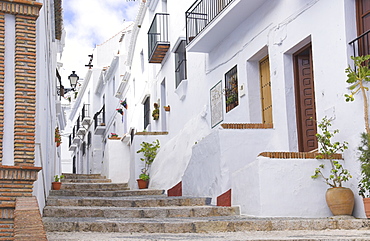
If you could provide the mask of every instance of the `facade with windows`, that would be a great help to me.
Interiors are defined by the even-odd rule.
[[[318,145],[315,135],[318,131],[316,120],[320,121],[324,117],[332,118],[333,129],[339,129],[336,140],[350,142],[350,148],[343,153],[345,167],[355,176],[345,185],[354,191],[356,199],[354,217],[364,217],[361,197],[357,195],[357,180],[359,176],[359,165],[355,155],[364,127],[361,104],[345,102],[344,94],[348,92],[344,69],[351,63],[350,56],[366,52],[367,46],[361,38],[350,44],[353,40],[366,34],[366,1],[345,0],[267,1],[222,0],[218,1],[192,0],[181,1],[163,0],[148,0],[142,3],[132,30],[125,65],[127,72],[125,84],[120,93],[118,102],[125,100],[128,106],[122,122],[116,122],[120,136],[130,137],[121,139],[125,144],[125,157],[118,160],[125,164],[127,177],[131,188],[137,188],[136,184],[141,168],[140,156],[136,153],[142,141],[160,140],[161,148],[150,170],[150,188],[171,190],[174,186],[181,187],[183,195],[212,197],[214,204],[225,205],[216,201],[218,197],[227,197],[233,205],[240,205],[242,214],[253,216],[327,217],[331,215],[324,198],[327,187],[322,181],[310,179],[320,162],[314,158]],[[160,117],[154,118],[154,112],[158,108]],[[170,111],[165,111],[164,106],[170,106]],[[300,208],[303,202],[306,208]]]

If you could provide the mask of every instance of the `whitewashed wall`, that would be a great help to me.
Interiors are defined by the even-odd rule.
[[[364,129],[360,97],[353,103],[345,103],[343,96],[347,91],[344,69],[347,67],[351,51],[347,43],[356,37],[354,1],[334,0],[296,1],[286,0],[282,1],[268,1],[237,26],[230,26],[235,30],[227,36],[208,54],[187,52],[188,81],[184,99],[180,99],[175,89],[174,68],[174,54],[169,51],[162,64],[147,64],[147,31],[155,12],[164,12],[161,1],[147,1],[151,9],[147,9],[137,40],[131,68],[130,89],[135,85],[135,92],[129,102],[134,102],[135,110],[129,110],[132,116],[130,125],[140,130],[143,118],[143,111],[141,103],[145,95],[150,95],[151,105],[161,97],[161,82],[165,81],[167,90],[166,101],[171,107],[171,112],[166,114],[166,122],[169,133],[167,137],[169,141],[161,141],[162,147],[152,167],[150,188],[159,188],[168,189],[182,180],[185,195],[213,196],[213,204],[217,196],[232,188],[233,205],[241,205],[243,214],[254,216],[287,216],[318,217],[331,216],[323,199],[327,186],[318,180],[311,180],[310,176],[318,165],[318,160],[301,160],[257,158],[258,153],[266,151],[288,151],[293,152],[298,151],[295,118],[292,54],[310,42],[312,43],[316,100],[316,109],[318,120],[326,115],[334,118],[333,127],[342,131],[336,136],[336,140],[347,140],[351,148],[344,153],[346,167],[350,170],[354,177],[346,186],[352,189],[356,196],[355,217],[364,217],[361,200],[356,189],[360,166],[356,160],[356,148],[359,143],[359,135]],[[224,74],[237,64],[239,86],[244,85],[246,94],[240,100],[239,106],[224,115],[224,123],[251,123],[260,122],[258,72],[256,63],[267,54],[269,55],[272,86],[274,128],[269,130],[223,130],[218,127],[211,129],[210,124],[209,91],[219,81],[224,79]],[[184,13],[194,1],[183,1],[175,3],[168,1],[166,8],[170,16],[169,28],[171,49],[179,37],[185,37],[185,24]],[[163,131],[163,116],[157,121],[151,121],[149,131]],[[306,206],[303,210],[297,209],[298,202],[303,200]],[[136,169],[132,174],[137,175],[139,167],[137,163],[131,160]],[[144,54],[144,72],[141,64],[141,50]],[[136,147],[143,138],[135,136]],[[205,184],[197,184],[197,180],[204,180]],[[277,183],[272,191],[271,183]],[[269,203],[276,198],[276,204]],[[161,105],[161,115],[164,113]]]

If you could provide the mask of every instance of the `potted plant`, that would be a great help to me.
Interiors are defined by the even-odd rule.
[[[139,189],[147,188],[148,186],[150,177],[149,176],[149,169],[155,158],[160,147],[160,144],[158,138],[157,140],[152,142],[153,143],[143,142],[140,144],[142,148],[138,150],[137,153],[143,153],[144,157],[139,159],[144,162],[144,168],[141,169],[141,174],[139,175],[139,179],[137,179]]]
[[[154,103],[154,109],[152,113],[153,120],[158,120],[159,118],[159,105],[156,103]]]
[[[368,134],[366,133],[362,133],[361,138],[361,144],[358,148],[361,154],[360,155],[359,160],[361,163],[361,177],[360,181],[358,185],[359,191],[359,195],[362,196],[365,210],[366,217],[370,219],[370,144],[370,138]]]
[[[60,181],[63,177],[64,179],[64,175],[55,175],[54,178],[54,182],[52,182],[52,189],[55,190],[60,190],[62,183]]]
[[[59,130],[59,129],[57,126],[55,129],[55,138],[56,146],[59,147],[62,142],[61,140],[61,136]]]
[[[121,139],[117,136],[119,135],[115,133],[111,133],[110,137],[108,138],[111,139]]]
[[[354,195],[351,189],[343,187],[342,183],[347,181],[352,177],[348,170],[344,169],[343,165],[338,162],[338,152],[342,152],[346,149],[348,149],[348,143],[344,141],[343,143],[337,142],[332,142],[332,138],[340,131],[338,130],[330,131],[329,128],[331,125],[331,120],[324,117],[318,126],[321,130],[321,134],[319,133],[316,134],[320,148],[320,153],[315,157],[318,159],[323,159],[328,160],[331,168],[329,176],[326,177],[322,171],[325,167],[325,164],[321,164],[315,171],[311,178],[315,179],[321,176],[329,187],[326,193],[326,201],[333,215],[352,215],[354,204]]]
[[[170,105],[166,106],[164,106],[165,111],[168,112],[170,111]]]
[[[363,197],[363,201],[365,210],[366,217],[370,218],[370,194],[369,196],[370,188],[370,141],[369,143],[370,137],[369,112],[369,108],[367,96],[366,92],[370,89],[364,85],[370,81],[370,69],[368,64],[370,59],[370,54],[365,56],[351,57],[354,62],[354,68],[348,67],[345,71],[347,75],[347,83],[350,84],[349,89],[351,92],[349,95],[345,93],[345,97],[347,102],[354,101],[354,94],[361,93],[363,100],[363,107],[365,127],[365,132],[361,134],[361,143],[358,149],[360,151],[360,155],[359,160],[361,164],[361,176],[360,181],[358,186],[359,190],[359,195]]]
[[[122,109],[120,108],[116,109],[116,111],[122,115],[124,115],[124,113]]]

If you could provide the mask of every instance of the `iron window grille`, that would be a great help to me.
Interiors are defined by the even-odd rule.
[[[228,112],[234,108],[239,105],[238,87],[237,70],[237,66],[235,66],[225,74],[225,98],[226,108],[226,112]]]
[[[186,41],[184,40],[182,40],[177,48],[175,52],[175,68],[176,66],[175,73],[176,86],[177,88],[181,81],[187,78],[186,56],[186,51],[185,47],[186,45]]]
[[[150,122],[150,99],[151,98],[147,97],[144,103],[144,129],[146,129]]]

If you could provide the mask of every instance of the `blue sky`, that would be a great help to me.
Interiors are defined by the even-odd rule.
[[[89,60],[88,54],[91,54],[95,46],[102,43],[120,31],[124,21],[134,21],[138,10],[139,2],[135,2],[123,0],[63,0],[64,22],[64,28],[66,32],[65,45],[62,57],[63,66],[61,70],[62,79],[65,87],[69,87],[67,77],[74,69],[81,79],[85,76],[87,69],[85,66]]]

